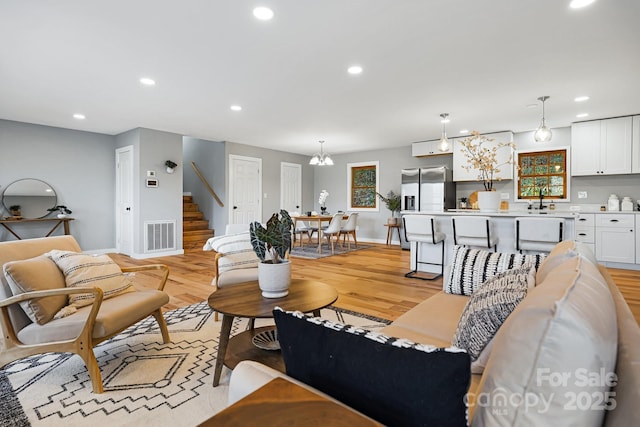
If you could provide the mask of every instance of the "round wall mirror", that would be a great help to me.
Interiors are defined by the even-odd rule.
[[[26,219],[34,219],[43,218],[50,213],[48,209],[57,206],[57,195],[51,186],[45,182],[37,179],[30,179],[29,178],[15,181],[7,186],[2,193],[2,203],[6,211],[12,216],[20,216]],[[17,212],[14,207],[18,207]]]

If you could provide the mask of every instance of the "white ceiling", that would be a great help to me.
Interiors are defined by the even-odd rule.
[[[542,95],[551,96],[545,107],[549,127],[569,126],[582,111],[599,118],[640,113],[640,0],[601,0],[582,10],[569,9],[569,0],[313,0],[102,0],[2,0],[0,4],[0,118],[117,135],[138,126],[212,140],[224,140],[309,155],[319,149],[317,140],[326,140],[325,150],[333,154],[406,145],[414,141],[438,138],[441,132],[439,113],[449,112],[448,136],[457,136],[462,128],[484,132],[507,130],[518,132],[534,129],[540,123],[541,106],[526,108]],[[252,14],[253,7],[265,4],[274,10],[275,18],[269,22],[257,21]],[[364,72],[358,76],[347,75],[346,68],[354,64],[362,65]],[[137,82],[143,75],[157,80],[156,87],[144,87]],[[572,100],[580,94],[591,98],[580,105]],[[72,118],[74,112],[87,115],[83,122]],[[229,110],[232,103],[243,106],[241,113]]]

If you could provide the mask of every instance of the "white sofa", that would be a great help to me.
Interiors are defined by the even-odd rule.
[[[535,286],[509,316],[493,338],[484,373],[473,374],[469,390],[469,423],[474,426],[508,426],[517,425],[636,426],[640,417],[640,329],[628,306],[605,268],[598,265],[589,249],[573,241],[566,241],[558,244],[537,271]],[[381,331],[385,334],[448,348],[469,297],[440,292],[413,308]],[[230,382],[229,399],[230,404],[255,390],[277,376],[287,376],[256,362],[244,361],[233,370]]]

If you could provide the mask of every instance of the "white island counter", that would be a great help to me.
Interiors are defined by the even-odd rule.
[[[453,210],[445,212],[425,212],[403,211],[402,215],[412,214],[430,216],[434,216],[436,220],[436,226],[438,230],[446,235],[445,244],[445,266],[449,264],[454,244],[451,216],[490,216],[493,226],[493,231],[499,239],[497,251],[502,252],[516,252],[515,245],[515,218],[532,216],[539,217],[552,217],[565,219],[565,223],[563,235],[563,239],[575,239],[575,220],[578,216],[577,213],[562,211],[539,211],[535,210],[529,211],[514,211],[482,212],[475,210]],[[422,243],[419,252],[420,262],[439,262],[441,255],[440,245],[435,245]],[[436,266],[425,264],[419,264],[418,271],[433,272],[439,272],[440,268]],[[415,269],[415,257],[416,243],[411,243],[411,270]]]

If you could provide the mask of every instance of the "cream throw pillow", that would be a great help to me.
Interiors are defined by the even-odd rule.
[[[65,288],[65,278],[56,264],[48,256],[43,255],[26,260],[12,261],[3,265],[3,273],[14,296],[26,292],[59,289]],[[31,321],[42,325],[50,321],[58,311],[67,304],[67,295],[62,295],[28,300],[19,304]]]
[[[215,237],[208,240],[203,249],[206,251],[214,251],[225,255],[218,262],[219,273],[223,273],[227,271],[246,268],[257,268],[260,260],[255,253],[251,244],[249,232],[227,235]]]
[[[53,250],[47,254],[57,265],[65,276],[66,287],[97,287],[103,290],[105,299],[127,292],[135,291],[130,279],[122,273],[120,268],[108,255],[94,256],[76,252]],[[69,295],[69,304],[77,308],[92,304],[94,300],[93,294],[87,293]]]

